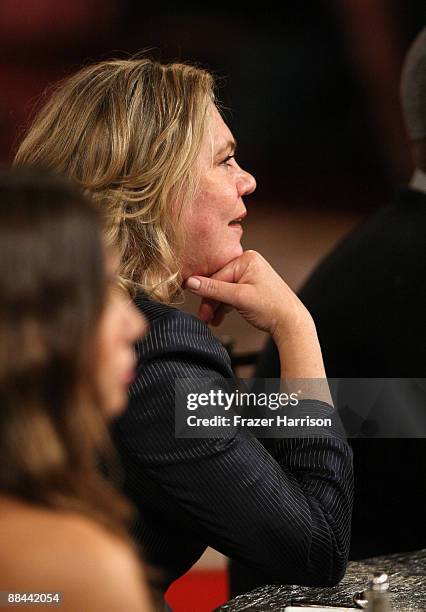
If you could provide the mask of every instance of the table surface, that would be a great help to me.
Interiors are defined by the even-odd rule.
[[[261,612],[284,611],[287,606],[302,606],[315,605],[356,608],[353,599],[354,594],[365,590],[368,582],[368,575],[375,571],[385,571],[389,577],[389,593],[391,605],[393,611],[413,612],[426,611],[426,549],[411,553],[406,553],[387,555],[349,563],[345,576],[337,586],[325,588],[302,587],[294,585],[267,585],[237,597],[218,608],[216,612],[239,612],[245,610],[251,610]]]

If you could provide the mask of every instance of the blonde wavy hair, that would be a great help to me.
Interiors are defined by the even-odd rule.
[[[105,61],[86,67],[57,85],[46,103],[41,107],[18,149],[14,164],[50,167],[78,182],[100,206],[105,220],[107,242],[117,248],[121,257],[120,282],[132,297],[140,288],[156,299],[168,303],[181,294],[182,279],[177,256],[183,243],[178,218],[183,206],[193,201],[197,187],[195,164],[207,122],[209,107],[215,102],[213,76],[206,71],[191,65],[176,63],[164,65],[147,58]]]

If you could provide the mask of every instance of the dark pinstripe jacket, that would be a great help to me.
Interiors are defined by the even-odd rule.
[[[173,580],[187,571],[209,545],[229,556],[258,569],[269,576],[271,581],[309,585],[331,585],[341,579],[345,570],[348,552],[352,501],[352,456],[346,441],[337,433],[331,437],[311,439],[284,439],[275,442],[271,455],[250,432],[239,430],[229,439],[178,439],[174,433],[174,382],[176,378],[229,378],[233,376],[228,354],[206,325],[193,316],[140,296],[134,301],[150,322],[150,331],[146,338],[137,344],[138,362],[137,379],[131,389],[128,409],[115,424],[113,434],[124,464],[126,480],[125,488],[140,512],[133,534],[141,545],[145,559],[165,570],[164,589]]]

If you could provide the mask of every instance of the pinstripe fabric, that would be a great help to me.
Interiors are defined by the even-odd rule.
[[[140,296],[134,300],[150,321],[150,331],[147,337],[137,344],[138,364],[137,379],[131,389],[128,409],[115,424],[113,434],[124,464],[126,479],[125,491],[137,505],[140,515],[134,528],[134,538],[141,544],[145,559],[166,570],[163,588],[191,567],[208,545],[267,574],[274,581],[312,585],[332,585],[343,576],[347,560],[352,502],[352,455],[347,443],[337,432],[329,438],[287,439],[276,441],[271,455],[253,435],[241,429],[227,439],[177,439],[174,435],[174,378],[232,378],[229,358],[224,348],[201,321],[190,315]],[[315,402],[317,408],[332,409],[326,405]]]

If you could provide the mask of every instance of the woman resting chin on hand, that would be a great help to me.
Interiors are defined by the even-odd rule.
[[[192,276],[187,280],[185,286],[193,293],[203,298],[198,315],[204,322],[219,325],[231,307],[236,309],[244,319],[259,330],[270,333],[277,346],[280,357],[282,379],[324,379],[324,384],[309,385],[310,398],[331,403],[321,351],[314,322],[309,312],[295,294],[260,254],[252,250],[247,250],[210,277]]]

